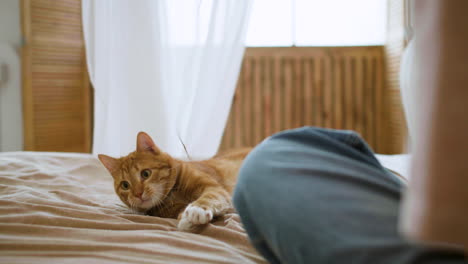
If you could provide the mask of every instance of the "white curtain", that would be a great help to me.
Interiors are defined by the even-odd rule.
[[[184,142],[192,158],[205,158],[215,154],[219,145],[229,111],[244,51],[244,44],[251,0],[82,0],[83,24],[89,73],[95,90],[93,153],[103,153],[116,156],[124,155],[134,150],[137,132],[144,131],[150,134],[156,143],[165,151],[177,157],[186,157],[179,138]]]

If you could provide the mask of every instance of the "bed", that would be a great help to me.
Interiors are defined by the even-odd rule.
[[[135,214],[125,207],[114,193],[111,177],[94,156],[85,154],[25,152],[0,153],[0,263],[187,263],[266,263],[250,244],[237,214],[231,213],[211,224],[198,234],[180,232],[176,230],[177,220]],[[378,155],[384,165],[403,175],[407,174],[408,157],[404,155],[388,156]]]

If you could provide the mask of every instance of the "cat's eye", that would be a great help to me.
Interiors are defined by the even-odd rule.
[[[122,181],[121,184],[120,183],[122,189],[124,190],[128,190],[130,186],[130,184],[126,181]]]
[[[151,175],[151,170],[147,169],[143,170],[141,172],[141,177],[144,179],[146,179],[150,177]]]

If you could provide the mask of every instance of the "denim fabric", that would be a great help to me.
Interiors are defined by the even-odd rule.
[[[366,143],[354,132],[305,127],[280,133],[267,139],[254,149],[246,159],[240,171],[238,183],[234,195],[234,203],[253,245],[271,263],[320,263],[335,264],[365,263],[374,264],[383,263],[394,264],[417,263],[467,263],[462,253],[427,248],[408,243],[398,234],[397,227],[400,200],[403,186],[398,177],[382,167]]]

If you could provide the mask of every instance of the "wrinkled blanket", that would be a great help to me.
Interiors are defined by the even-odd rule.
[[[233,213],[209,225],[199,234],[186,233],[177,231],[177,220],[135,214],[125,207],[114,192],[112,178],[93,155],[83,154],[49,153],[31,152],[0,153],[0,263],[165,263],[266,263],[250,244],[237,215]]]

